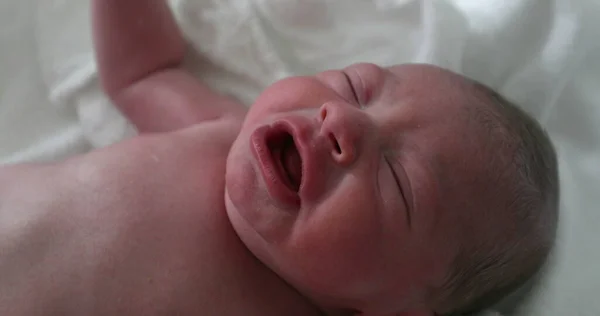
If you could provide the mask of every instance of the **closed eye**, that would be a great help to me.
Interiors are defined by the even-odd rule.
[[[386,163],[387,163],[393,176],[400,195],[405,207],[405,211],[407,219],[408,226],[410,227],[411,223],[411,216],[407,199],[401,182],[399,179],[398,175],[395,171],[388,159],[386,159]]]
[[[360,102],[357,93],[353,84],[352,81],[347,73],[343,72],[344,76],[351,91],[353,99],[356,103],[356,104],[360,105]]]

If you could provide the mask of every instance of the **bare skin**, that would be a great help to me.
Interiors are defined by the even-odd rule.
[[[0,257],[0,315],[318,315],[318,311],[255,258],[240,241],[229,224],[222,201],[223,191],[224,156],[229,149],[226,140],[234,137],[232,122],[216,122],[212,124],[199,125],[180,132],[140,137],[53,165],[27,165],[3,168],[0,174],[0,219],[1,230]]]
[[[94,35],[102,84],[106,92],[139,130],[140,136],[124,142],[58,163],[43,165],[28,164],[2,167],[0,173],[0,315],[318,315],[320,311],[253,256],[235,234],[227,217],[223,200],[226,157],[244,119],[245,107],[212,91],[179,67],[185,50],[184,42],[163,0],[140,1],[98,0],[93,2]]]

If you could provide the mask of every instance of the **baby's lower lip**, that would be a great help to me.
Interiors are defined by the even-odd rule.
[[[269,134],[275,132],[271,126],[264,126],[255,130],[250,137],[250,145],[252,153],[257,162],[268,192],[271,197],[272,198],[286,208],[298,208],[300,204],[300,199],[298,194],[290,189],[283,178],[284,175],[281,174],[280,169],[274,159],[266,141]]]

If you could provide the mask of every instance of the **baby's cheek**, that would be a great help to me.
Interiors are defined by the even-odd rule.
[[[266,118],[269,115],[307,109],[318,108],[323,104],[329,100],[337,98],[337,94],[314,77],[291,77],[279,81],[264,90],[252,106],[249,115],[253,120]]]
[[[363,192],[350,193],[346,190],[346,194],[334,195],[327,202],[322,204],[308,220],[302,223],[302,230],[297,229],[293,235],[293,248],[297,251],[295,261],[303,263],[303,269],[308,272],[306,277],[314,280],[316,286],[338,291],[349,291],[355,287],[359,287],[368,278],[374,259],[381,250],[381,231],[378,220],[367,195]]]

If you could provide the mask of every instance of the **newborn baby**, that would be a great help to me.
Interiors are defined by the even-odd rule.
[[[0,315],[310,315],[423,316],[475,312],[492,304],[525,282],[541,267],[553,243],[557,218],[558,185],[555,153],[549,139],[534,120],[485,86],[453,73],[430,65],[381,66],[361,63],[311,76],[284,79],[267,88],[250,108],[211,90],[181,67],[185,43],[164,0],[93,0],[94,38],[102,85],[106,93],[138,129],[141,135],[106,148],[56,163],[5,166],[0,171]]]

